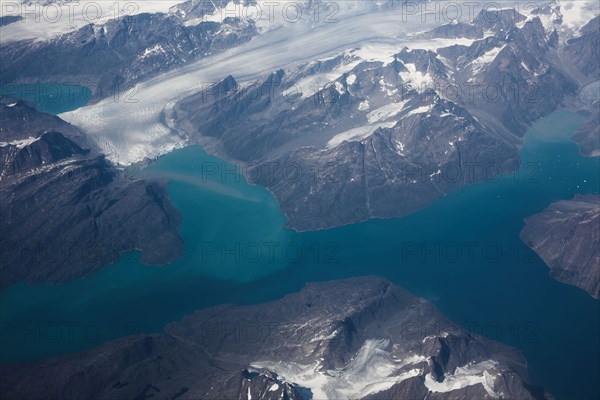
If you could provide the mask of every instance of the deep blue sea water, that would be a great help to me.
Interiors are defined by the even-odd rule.
[[[582,158],[570,137],[584,119],[575,113],[561,110],[538,122],[526,135],[520,171],[458,190],[416,214],[404,218],[372,221],[324,231],[299,233],[283,228],[285,220],[268,190],[248,184],[241,176],[229,172],[234,168],[194,146],[163,156],[143,174],[160,175],[170,178],[169,195],[184,219],[180,231],[187,247],[183,258],[166,267],[147,267],[136,263],[139,255],[132,253],[89,277],[60,285],[29,285],[20,283],[0,292],[2,363],[22,362],[81,350],[129,333],[160,331],[166,323],[177,320],[196,309],[223,303],[259,304],[299,290],[306,282],[372,274],[384,276],[416,294],[432,301],[451,319],[478,334],[518,347],[528,359],[531,378],[560,399],[598,399],[600,388],[600,303],[581,290],[552,280],[544,263],[518,239],[524,218],[541,211],[553,201],[600,191],[600,158]]]

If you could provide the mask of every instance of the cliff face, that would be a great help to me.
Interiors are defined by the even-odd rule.
[[[581,28],[579,36],[573,38],[568,41],[566,46],[565,51],[570,60],[585,76],[596,79],[600,78],[600,15],[589,21],[586,25]]]
[[[20,280],[35,282],[59,282],[88,275],[104,265],[116,261],[124,251],[138,249],[143,252],[142,261],[148,264],[157,265],[168,263],[182,254],[183,244],[177,233],[180,217],[167,198],[164,182],[127,179],[108,163],[102,155],[88,148],[81,133],[74,127],[54,116],[38,112],[28,103],[3,98],[0,104],[0,117],[2,124],[0,131],[0,245],[2,249],[2,268],[0,286],[5,287]]]
[[[168,325],[162,334],[131,336],[111,342],[90,351],[28,365],[3,367],[0,387],[5,399],[142,399],[152,397],[175,399],[340,399],[345,398],[380,399],[417,399],[421,398],[450,399],[522,399],[545,398],[544,391],[527,383],[526,362],[518,350],[466,332],[448,320],[431,304],[380,278],[367,277],[307,285],[302,291],[267,304],[247,306],[221,306],[197,312],[181,321]]]
[[[565,48],[566,57],[568,61],[581,75],[581,80],[585,82],[592,82],[600,79],[600,16],[593,19],[581,28],[579,36],[569,40]],[[587,120],[583,123],[576,133],[573,138],[579,146],[582,155],[589,156],[600,156],[600,82],[594,82],[583,88],[580,94],[580,98],[589,115]]]
[[[590,106],[590,115],[578,129],[573,138],[579,146],[581,154],[589,157],[600,156],[600,101],[597,101]]]
[[[525,220],[526,224],[521,233],[522,240],[538,254],[549,267],[551,276],[561,282],[582,288],[595,298],[600,300],[600,195],[587,195],[585,196],[576,196],[573,200],[561,201],[552,204],[539,214],[530,217]]]

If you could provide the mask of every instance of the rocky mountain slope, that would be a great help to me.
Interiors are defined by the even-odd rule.
[[[522,240],[538,254],[550,269],[551,276],[561,282],[582,288],[595,298],[600,300],[600,196],[596,195],[577,196],[571,200],[560,201],[552,204],[542,212],[526,219],[526,224],[521,233]]]
[[[118,171],[100,154],[87,148],[84,135],[77,129],[55,116],[39,112],[29,103],[2,97],[0,103],[0,215],[0,246],[2,254],[1,288],[22,280],[33,282],[59,282],[88,275],[106,264],[116,261],[123,252],[136,249],[143,251],[142,262],[153,265],[161,265],[172,261],[182,254],[183,244],[177,233],[180,217],[167,198],[165,182],[129,179]]]
[[[542,389],[528,383],[525,360],[519,352],[505,345],[468,333],[447,319],[429,303],[380,278],[368,277],[307,285],[302,291],[267,304],[247,306],[222,306],[197,312],[181,321],[169,324],[161,334],[131,336],[110,342],[90,351],[27,365],[2,367],[1,391],[4,399],[145,399],[149,398],[188,399],[387,399],[391,398],[406,399],[538,399],[549,398]]]
[[[600,15],[591,20],[579,30],[579,36],[568,40],[565,49],[567,56],[572,63],[587,77],[595,79],[600,79]]]
[[[582,155],[589,156],[600,156],[600,101],[596,101],[590,107],[589,116],[583,124],[578,129],[573,138],[579,146]]]

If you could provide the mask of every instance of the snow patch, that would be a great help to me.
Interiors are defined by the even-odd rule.
[[[147,48],[144,53],[145,54],[142,54],[141,58],[144,58],[152,54],[157,54],[161,52],[165,53],[164,52],[164,50],[161,44],[156,44],[156,45],[150,48]]]
[[[346,79],[346,83],[351,86],[352,85],[355,83],[357,76],[353,74],[349,74]]]
[[[341,83],[336,81],[334,84],[336,91],[341,95],[345,94],[346,93],[346,89],[344,87]]]
[[[402,156],[405,156],[404,151],[405,147],[403,143],[396,139],[395,141],[394,139],[394,143],[396,150],[397,153]]]
[[[367,125],[357,127],[338,134],[328,141],[327,147],[331,148],[336,147],[346,141],[359,141],[369,137],[375,131],[380,128],[389,128],[393,127],[396,123],[396,121],[387,122]]]
[[[12,142],[0,142],[0,147],[13,146],[15,146],[20,149],[30,145],[35,142],[39,140],[39,136],[38,138],[34,137],[29,137],[29,138],[11,141]]]
[[[423,92],[425,89],[433,87],[434,83],[432,76],[428,73],[423,73],[416,70],[415,64],[409,63],[404,64],[408,71],[400,72],[400,76],[405,83],[409,83],[414,86],[419,92]]]
[[[374,43],[372,44],[364,45],[357,49],[351,53],[365,61],[374,62],[381,62],[385,64],[393,63],[394,59],[394,54],[398,53],[399,47],[397,44],[381,43]]]
[[[482,384],[488,394],[495,398],[499,397],[493,389],[495,379],[493,375],[497,362],[490,360],[477,363],[470,363],[462,367],[457,367],[454,374],[445,374],[443,382],[436,381],[430,373],[425,376],[425,386],[432,392],[439,392],[444,393],[479,384]]]
[[[472,69],[474,73],[479,72],[482,68],[495,60],[498,55],[507,45],[502,45],[504,46],[494,48],[486,52],[472,62]]]
[[[380,121],[384,121],[388,119],[393,117],[401,112],[404,108],[407,102],[408,101],[403,101],[396,103],[391,103],[378,108],[367,114],[367,118],[369,123],[375,123]]]
[[[327,335],[320,335],[315,337],[311,339],[310,343],[320,342],[323,341],[328,340],[332,340],[340,331],[339,329],[335,329],[331,334]]]
[[[419,114],[426,113],[432,110],[433,109],[433,105],[428,105],[426,106],[422,106],[415,109],[409,112],[406,116],[409,116]]]
[[[419,49],[430,50],[435,52],[439,49],[449,47],[455,45],[470,46],[476,41],[482,39],[458,38],[431,38],[426,40],[421,40],[417,39],[408,44],[412,49]],[[484,38],[491,36],[494,36],[495,32],[487,32],[484,36]]]
[[[302,93],[302,98],[309,98],[346,73],[350,71],[362,61],[358,59],[345,61],[329,72],[311,75],[301,79],[294,84],[294,88]],[[347,83],[351,85],[357,77],[354,75],[347,76]],[[326,61],[325,59],[321,59],[318,61]]]
[[[272,385],[269,389],[269,391],[277,391],[279,389],[279,385],[275,383],[275,384]]]

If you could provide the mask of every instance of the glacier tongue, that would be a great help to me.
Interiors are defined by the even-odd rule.
[[[201,90],[221,80],[227,75],[234,75],[240,84],[257,78],[268,72],[340,53],[353,48],[365,48],[365,57],[369,57],[378,49],[399,50],[411,40],[406,35],[407,31],[417,32],[426,29],[420,18],[401,24],[397,23],[402,16],[402,9],[389,9],[384,12],[377,11],[366,13],[364,8],[347,7],[339,11],[337,23],[287,23],[278,30],[265,32],[247,43],[139,84],[134,91],[118,99],[108,98],[98,103],[61,115],[63,119],[80,127],[91,136],[101,151],[105,152],[110,160],[122,165],[126,165],[157,157],[186,144],[186,139],[179,136],[159,121],[166,104]]]

